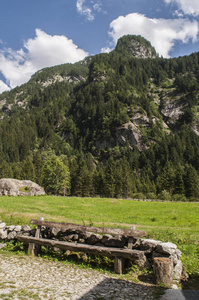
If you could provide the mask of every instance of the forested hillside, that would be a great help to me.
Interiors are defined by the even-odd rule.
[[[30,179],[45,187],[47,192],[57,194],[69,194],[78,196],[135,197],[152,199],[156,197],[165,200],[195,201],[199,199],[199,83],[199,53],[194,53],[189,56],[170,59],[159,58],[148,41],[139,36],[125,36],[119,40],[115,50],[109,53],[93,56],[75,64],[68,64],[45,69],[36,73],[28,83],[0,95],[0,177],[11,177],[19,179]]]

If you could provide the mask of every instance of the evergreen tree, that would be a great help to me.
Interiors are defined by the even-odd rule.
[[[185,193],[184,184],[183,175],[182,168],[178,167],[177,172],[176,170],[175,180],[175,184],[174,193],[177,194],[183,194]]]
[[[26,160],[24,160],[23,164],[22,162],[21,175],[21,179],[28,180],[30,180],[34,182],[35,180],[35,170],[32,160],[29,155]]]
[[[5,161],[3,161],[0,165],[0,178],[13,178],[13,172],[11,166]]]
[[[193,198],[197,199],[199,196],[199,177],[195,169],[192,165],[188,165],[186,168],[185,178],[184,183],[185,181],[185,189],[186,197],[189,198]]]
[[[106,196],[113,198],[115,194],[116,175],[116,166],[113,157],[111,156],[108,160],[106,164],[105,173],[105,184]]]

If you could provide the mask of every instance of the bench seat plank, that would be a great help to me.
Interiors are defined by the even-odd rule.
[[[145,258],[144,251],[126,249],[124,248],[116,248],[110,247],[96,246],[85,244],[76,243],[70,242],[65,242],[47,239],[31,237],[22,236],[18,236],[18,240],[23,242],[30,243],[34,243],[40,245],[55,247],[56,247],[62,250],[68,250],[78,252],[83,252],[97,255],[110,256],[127,258],[135,260],[144,260]]]
[[[55,222],[46,221],[34,220],[34,219],[30,221],[31,224],[48,227],[54,228],[52,227],[58,228],[62,231],[65,231],[70,229],[73,230],[77,230],[85,232],[91,232],[100,234],[104,234],[121,235],[128,237],[133,237],[137,238],[140,237],[144,237],[146,236],[146,232],[142,230],[128,229],[114,228],[102,227],[98,227],[79,225],[71,223],[67,223]]]

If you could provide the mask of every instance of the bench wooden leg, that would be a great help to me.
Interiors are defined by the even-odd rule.
[[[35,250],[35,244],[33,243],[29,243],[28,250],[28,255],[33,256],[35,256],[36,255]]]
[[[28,255],[31,256],[38,256],[38,254],[39,254],[41,250],[41,246],[34,243],[29,243],[28,250]]]
[[[29,243],[28,251],[28,255],[33,256],[37,256],[41,251],[41,246],[33,243]],[[35,237],[38,238],[40,237],[41,230],[41,226],[39,225],[36,230],[36,232]]]
[[[120,274],[122,274],[124,269],[125,258],[121,257],[115,257],[114,264],[114,269],[115,273]]]

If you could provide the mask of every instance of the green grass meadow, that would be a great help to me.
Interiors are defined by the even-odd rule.
[[[67,222],[97,226],[103,226],[127,228],[134,225],[138,229],[144,229],[147,233],[147,238],[151,238],[167,242],[169,241],[177,244],[178,248],[183,252],[182,260],[186,269],[190,275],[199,276],[199,203],[161,202],[153,202],[129,200],[94,198],[62,197],[45,196],[31,197],[8,197],[4,196],[0,198],[0,219],[8,225],[25,224],[29,224],[30,220],[42,217],[46,220],[50,221]]]

